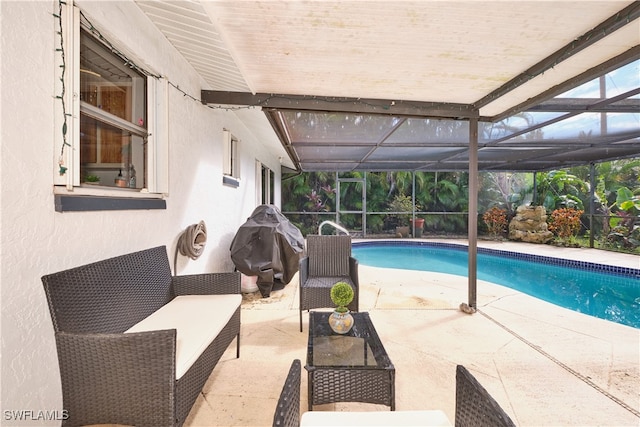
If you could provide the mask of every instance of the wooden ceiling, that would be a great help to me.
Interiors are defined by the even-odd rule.
[[[533,119],[515,140],[496,132],[489,140],[480,140],[479,169],[510,170],[542,170],[571,164],[640,155],[640,103],[632,89],[640,87],[637,62],[640,58],[640,2],[611,0],[601,1],[275,1],[201,1],[136,1],[139,6],[202,77],[203,100],[211,105],[251,106],[238,114],[264,143],[285,154],[285,165],[304,170],[410,169],[415,170],[463,169],[468,162],[468,140],[439,140],[427,136],[421,141],[398,140],[405,125],[387,127],[376,135],[327,139],[327,134],[339,134],[339,125],[352,128],[365,120],[370,126],[375,116],[391,116],[404,123],[425,119],[420,125],[424,129],[449,127],[460,133],[459,125],[447,122],[480,118],[481,126],[494,126],[522,113],[550,111],[550,100],[566,91],[627,65],[637,75],[622,99],[611,100],[621,94],[613,91],[590,101],[564,102],[564,115],[570,105],[584,110],[565,119],[573,119],[575,127],[586,126],[574,118],[615,106],[627,116],[629,125],[608,128],[597,140],[582,141],[576,136],[553,136],[550,127],[539,126],[542,119]],[[301,140],[292,139],[290,130],[301,128],[303,116],[307,120],[307,136]],[[323,130],[315,126],[319,120],[326,126]],[[265,126],[265,112],[271,126]],[[299,118],[295,125],[289,120]]]

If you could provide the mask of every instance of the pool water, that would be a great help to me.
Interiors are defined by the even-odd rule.
[[[477,265],[477,279],[505,286],[568,309],[640,329],[640,270],[558,259],[540,256],[478,248]],[[452,244],[419,242],[361,242],[353,244],[353,255],[361,264],[378,267],[438,272],[468,277],[468,258],[466,246]]]

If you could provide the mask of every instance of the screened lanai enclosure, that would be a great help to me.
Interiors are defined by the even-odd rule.
[[[469,171],[474,186],[476,171],[541,171],[637,156],[640,152],[640,70],[640,3],[628,0],[539,2],[533,1],[403,1],[277,2],[256,0],[179,3],[138,1],[139,6],[202,76],[205,82],[200,99],[211,108],[233,109],[267,145],[277,137],[283,166],[299,171]]]
[[[278,124],[302,159],[305,173],[293,172],[283,175],[283,211],[306,233],[316,233],[320,224],[325,220],[335,221],[361,237],[395,237],[395,227],[400,223],[409,225],[412,236],[461,236],[468,234],[469,172],[469,121],[456,119],[424,118],[348,113],[283,112],[272,116],[281,118]],[[618,216],[609,207],[615,206],[617,189],[624,187],[640,198],[640,97],[640,61],[635,60],[531,108],[496,122],[478,122],[478,224],[483,232],[482,213],[494,206],[503,206],[511,217],[520,204],[544,205],[548,212],[560,207],[573,207],[583,211],[582,226],[593,242],[605,241],[611,231],[610,222]],[[628,159],[612,163],[599,160],[609,158]]]
[[[596,76],[576,87],[566,86],[566,91],[515,113],[504,112],[496,117],[481,117],[467,106],[407,104],[407,115],[384,113],[384,105],[366,106],[377,112],[368,113],[343,111],[324,112],[296,110],[267,109],[267,115],[291,155],[303,171],[351,171],[358,170],[381,171],[449,171],[468,170],[470,161],[470,138],[477,139],[477,168],[482,171],[535,171],[587,164],[604,160],[637,156],[639,152],[640,134],[640,62],[636,59],[640,53],[639,47],[628,57],[610,71]],[[360,99],[353,104],[368,102]],[[389,109],[398,105],[392,101]],[[438,114],[452,116],[443,119]],[[267,98],[266,103],[274,102]]]
[[[283,179],[283,213],[306,234],[342,233],[330,224],[321,225],[328,220],[341,226],[354,236],[368,238],[420,237],[427,238],[465,238],[468,233],[468,173],[459,171],[447,172],[400,171],[388,172],[367,172],[313,172],[285,175]],[[618,234],[622,231],[616,228],[618,224],[627,224],[629,235],[634,226],[640,225],[637,216],[632,218],[625,210],[618,207],[618,193],[621,188],[639,193],[640,159],[627,159],[547,172],[479,172],[479,179],[477,224],[480,237],[486,239],[509,239],[508,222],[514,217],[519,206],[543,206],[551,223],[554,212],[567,208],[582,212],[579,219],[579,226],[570,242],[564,242],[560,239],[557,243],[638,253],[639,243],[621,244]],[[504,211],[505,223],[498,229],[493,229],[483,219],[494,207]],[[398,226],[407,226],[403,236],[398,235]],[[630,237],[638,241],[638,230]],[[595,184],[590,184],[593,176]]]
[[[289,1],[230,1],[156,2],[137,0],[141,9],[203,78],[201,101],[211,108],[233,109],[249,129],[280,155],[282,169],[303,172],[467,172],[468,194],[479,194],[481,171],[524,172],[548,171],[640,156],[640,72],[640,2],[625,0],[581,1]],[[467,198],[470,282],[474,282],[478,198]]]
[[[282,1],[231,1],[155,2],[140,0],[135,2],[203,78],[201,101],[209,107],[233,110],[264,143],[281,154],[281,166],[298,171],[468,171],[472,188],[477,184],[477,171],[545,171],[617,159],[634,158],[640,154],[640,2],[625,0],[539,2],[535,1]]]
[[[282,164],[298,171],[510,171],[542,171],[636,156],[640,153],[640,69],[640,2],[484,2],[286,2],[278,4],[257,1],[232,5],[226,2],[204,3],[205,11],[215,15],[217,25],[240,65],[250,90],[202,90],[202,100],[210,106],[263,111],[286,153]]]
[[[395,237],[396,225],[409,225],[411,236],[463,236],[468,234],[470,122],[466,120],[335,113],[288,112],[273,116],[282,118],[279,124],[308,168],[317,172],[297,173],[293,171],[283,177],[283,211],[306,233],[317,233],[319,225],[326,220],[335,221],[361,237]],[[493,206],[503,207],[510,219],[519,205],[543,205],[549,214],[556,208],[570,207],[582,211],[581,234],[589,236],[590,246],[615,247],[615,242],[607,242],[613,223],[628,221],[627,213],[616,208],[617,190],[627,187],[638,200],[640,193],[639,133],[640,129],[640,61],[635,60],[527,110],[495,122],[478,122],[478,222],[481,232],[486,231],[481,215]],[[599,160],[609,158],[627,159],[610,163]]]

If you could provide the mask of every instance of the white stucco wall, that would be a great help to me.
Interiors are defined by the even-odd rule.
[[[51,411],[63,409],[53,329],[40,277],[44,275],[97,260],[159,245],[167,245],[171,265],[178,235],[189,225],[204,220],[207,226],[208,240],[204,253],[197,261],[179,256],[178,274],[233,270],[228,248],[235,232],[255,208],[254,165],[256,158],[275,171],[277,184],[281,178],[277,155],[268,152],[231,111],[209,109],[170,87],[170,191],[166,210],[55,213],[52,179],[60,147],[54,147],[54,125],[55,81],[61,77],[55,63],[57,40],[56,1],[2,1],[0,5],[1,33],[1,159],[0,163],[1,205],[0,251],[1,351],[1,425],[59,425],[58,421],[11,421],[13,410]],[[205,84],[146,19],[132,1],[80,1],[76,2],[111,42],[136,55],[155,72],[164,75],[186,92],[198,97]],[[241,141],[241,183],[239,189],[222,185],[222,128],[230,129]],[[279,185],[276,185],[276,205],[280,201]]]

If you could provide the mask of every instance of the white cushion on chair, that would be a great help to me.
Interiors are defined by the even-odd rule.
[[[392,426],[396,427],[409,426],[453,426],[444,412],[440,410],[418,410],[414,411],[408,410],[406,411],[374,411],[370,412],[332,411],[310,411],[302,414],[300,427],[320,426]]]
[[[176,379],[181,378],[218,335],[241,304],[242,298],[240,294],[226,294],[222,295],[192,295],[178,296],[152,314],[124,332],[141,332],[159,330],[176,329],[177,340],[176,351]]]

